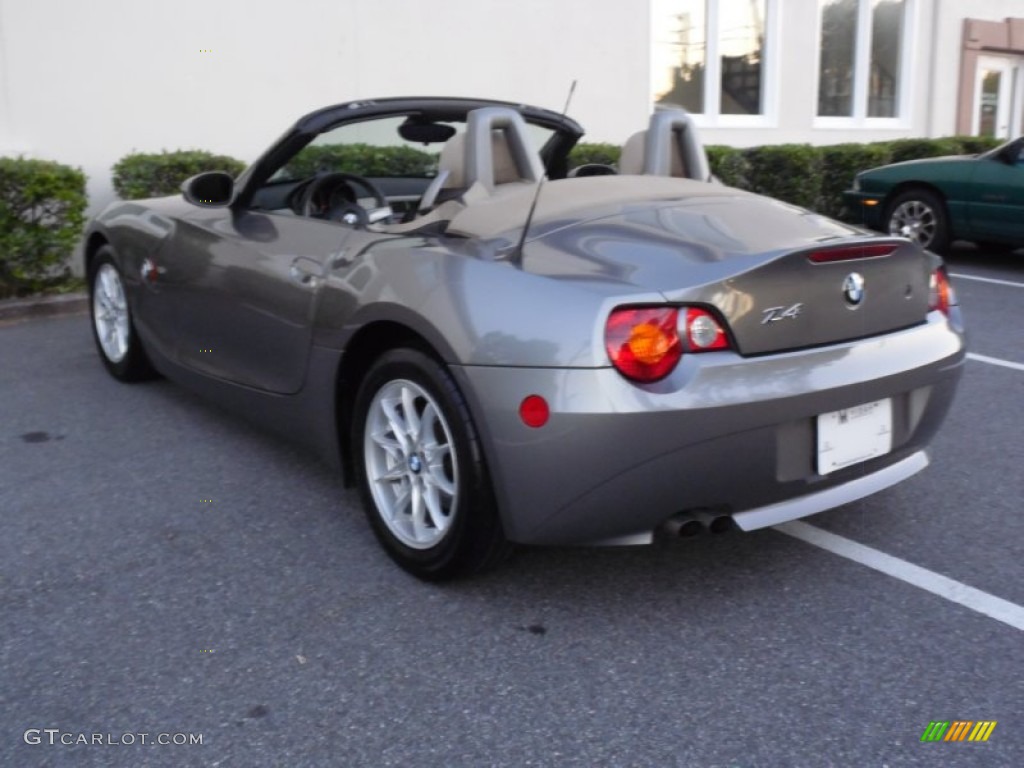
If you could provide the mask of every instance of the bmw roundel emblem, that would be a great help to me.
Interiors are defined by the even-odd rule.
[[[859,273],[853,272],[848,275],[844,280],[843,285],[843,295],[848,304],[854,307],[858,306],[862,301],[865,293],[864,284],[864,279]]]

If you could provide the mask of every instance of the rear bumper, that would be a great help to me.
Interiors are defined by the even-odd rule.
[[[731,516],[741,530],[750,531],[783,523],[853,502],[897,484],[926,468],[929,463],[927,455],[923,450],[872,473],[828,489],[758,508],[737,513]]]
[[[927,324],[899,332],[846,344],[754,358],[723,352],[688,356],[667,380],[640,388],[610,369],[552,369],[473,367],[452,368],[474,411],[507,534],[512,541],[535,544],[589,543],[649,533],[674,514],[700,509],[731,515],[747,530],[805,516],[874,493],[919,471],[927,461],[922,453],[944,418],[954,395],[964,359],[963,337],[939,313],[932,313]],[[816,415],[884,398],[893,398],[893,448],[889,454],[822,476],[815,471]],[[551,420],[539,430],[524,426],[516,412],[523,397],[538,393],[550,403]]]

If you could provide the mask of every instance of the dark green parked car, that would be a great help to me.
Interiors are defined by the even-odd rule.
[[[844,203],[857,219],[866,226],[888,234],[904,236],[933,251],[942,252],[954,240],[969,240],[984,246],[1005,249],[1024,246],[1024,136],[981,155],[934,158],[902,162],[865,171],[857,175],[852,190],[844,192]]]

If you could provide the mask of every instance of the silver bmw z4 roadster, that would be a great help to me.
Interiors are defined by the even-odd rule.
[[[240,176],[207,172],[186,181],[179,196],[112,203],[89,224],[84,247],[95,338],[102,363],[117,378],[129,382],[162,374],[315,449],[359,487],[371,527],[392,559],[422,579],[453,579],[493,566],[515,543],[537,545],[640,543],[702,527],[754,530],[843,505],[907,479],[928,464],[926,449],[951,404],[966,354],[960,313],[942,261],[909,240],[875,235],[775,200],[725,187],[714,180],[692,121],[683,111],[660,111],[624,147],[618,167],[591,164],[569,170],[568,154],[584,132],[574,120],[546,109],[479,99],[398,98],[340,104],[304,116]]]

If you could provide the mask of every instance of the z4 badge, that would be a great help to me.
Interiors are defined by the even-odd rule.
[[[763,318],[761,322],[762,325],[773,323],[785,319],[795,319],[801,314],[803,307],[802,301],[788,307],[782,306],[772,307],[762,310]]]

